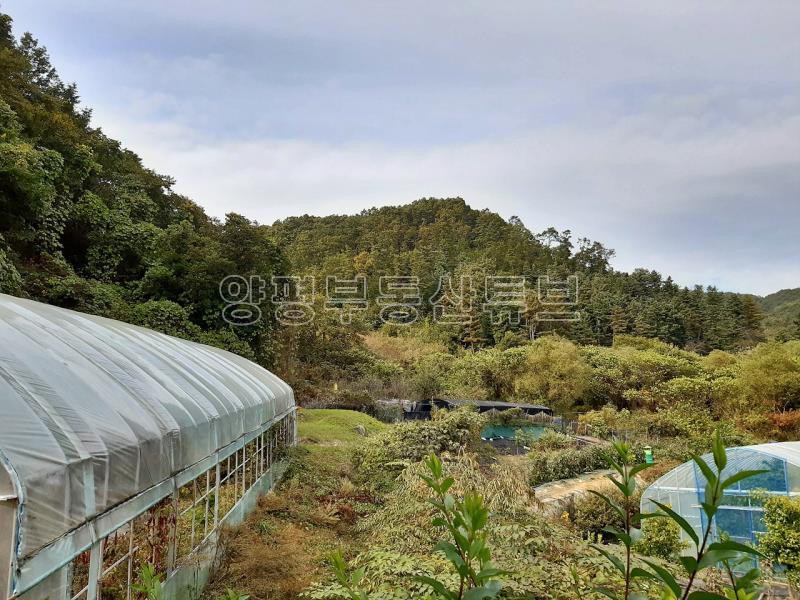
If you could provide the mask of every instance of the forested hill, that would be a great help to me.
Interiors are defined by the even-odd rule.
[[[354,216],[294,217],[265,227],[233,213],[221,222],[208,217],[197,203],[172,191],[173,180],[144,167],[138,157],[90,123],[90,111],[80,106],[76,86],[62,83],[44,48],[29,34],[14,38],[10,16],[0,14],[0,290],[83,311],[110,316],[229,349],[269,365],[295,357],[301,377],[304,363],[348,370],[361,352],[355,328],[320,319],[304,330],[279,327],[267,299],[261,305],[263,318],[255,326],[234,328],[224,321],[218,283],[228,274],[259,275],[268,280],[273,274],[331,274],[347,277],[359,273],[369,276],[371,298],[376,297],[377,275],[414,275],[420,278],[420,297],[430,298],[443,274],[469,275],[479,282],[486,275],[554,276],[580,275],[579,323],[564,325],[493,325],[485,315],[477,315],[471,325],[447,331],[453,348],[517,344],[550,328],[583,343],[611,344],[614,334],[635,333],[701,351],[747,347],[762,338],[760,306],[752,297],[722,293],[713,289],[682,289],[657,272],[642,270],[630,274],[614,272],[608,262],[613,252],[600,244],[548,228],[536,235],[515,217],[507,221],[492,212],[473,210],[462,199],[425,199],[400,207],[375,208]],[[377,327],[376,311],[370,308],[359,327]],[[533,293],[526,308],[528,318],[540,308]],[[422,306],[421,322],[431,315],[429,307]],[[472,290],[479,299],[483,290]]]
[[[529,314],[541,310],[535,291],[537,277],[547,275],[559,280],[574,274],[579,276],[578,310],[583,318],[573,325],[537,323],[535,334],[551,329],[582,343],[610,344],[615,334],[634,333],[703,352],[715,348],[734,349],[750,346],[763,338],[761,308],[753,296],[722,293],[713,288],[684,289],[655,271],[615,272],[608,263],[614,252],[599,243],[585,239],[573,240],[570,232],[550,229],[534,234],[515,216],[508,221],[489,211],[472,209],[460,198],[447,199],[423,199],[404,206],[376,208],[352,216],[294,217],[272,224],[269,233],[290,259],[296,273],[316,275],[320,282],[326,274],[351,277],[358,273],[368,275],[370,298],[377,296],[380,275],[411,275],[419,278],[421,298],[429,298],[436,293],[441,275],[452,275],[455,282],[465,275],[470,276],[478,289],[473,290],[475,303],[480,303],[485,291],[478,283],[488,275],[524,275],[530,283]],[[493,326],[485,315],[476,315],[480,325],[462,329],[461,339],[480,345],[490,345],[531,335],[530,327]]]
[[[223,223],[210,219],[196,203],[172,191],[173,180],[143,167],[138,156],[90,125],[90,110],[80,107],[76,86],[62,83],[45,50],[29,33],[16,40],[12,33],[10,16],[0,14],[0,291],[133,322],[222,347],[268,363],[274,351],[274,325],[268,314],[257,326],[234,332],[220,317],[223,305],[218,293],[219,280],[230,273],[269,275],[286,270],[282,254],[267,237],[265,230],[241,216],[230,214]]]
[[[782,340],[800,338],[800,288],[785,289],[761,298],[760,302],[765,314],[765,332],[771,338]]]

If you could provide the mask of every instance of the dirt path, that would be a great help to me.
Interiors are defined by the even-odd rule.
[[[591,489],[596,489],[606,480],[607,475],[614,472],[610,470],[598,470],[574,478],[546,483],[534,488],[536,499],[543,504],[544,512],[556,511],[569,501],[571,497],[587,493]]]

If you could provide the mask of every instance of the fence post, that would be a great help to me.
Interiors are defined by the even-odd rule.
[[[171,502],[172,512],[169,525],[168,534],[167,563],[167,575],[171,574],[175,569],[177,557],[177,530],[179,514],[179,490],[174,482],[174,489],[171,496]]]
[[[101,575],[103,547],[103,540],[95,542],[91,547],[89,568],[88,571],[87,600],[96,600],[99,596],[99,586]]]
[[[220,460],[218,460],[216,464],[215,488],[214,493],[215,500],[214,505],[214,530],[216,530],[218,526],[219,522],[220,486],[221,469],[220,464]]]

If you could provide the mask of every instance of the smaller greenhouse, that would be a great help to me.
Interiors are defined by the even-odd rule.
[[[712,534],[715,540],[724,532],[733,540],[744,543],[755,543],[759,533],[764,532],[762,503],[771,496],[800,496],[800,442],[783,442],[732,448],[727,450],[728,462],[722,476],[727,477],[743,470],[766,470],[767,472],[745,479],[726,491],[725,500],[712,525]],[[705,480],[696,464],[690,460],[662,476],[646,489],[642,497],[641,506],[642,512],[653,512],[658,509],[653,500],[669,505],[689,523],[701,537],[707,525],[707,519],[700,505],[704,494]],[[713,462],[712,456],[708,455],[703,458]],[[682,531],[685,542],[690,538]]]

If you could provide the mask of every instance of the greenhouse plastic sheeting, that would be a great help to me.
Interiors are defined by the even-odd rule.
[[[295,401],[291,388],[272,373],[241,357],[222,350],[164,335],[144,328],[0,294],[0,453],[18,481],[22,511],[18,555],[24,558],[80,524],[204,458],[233,441],[292,409]]]
[[[764,530],[761,520],[763,510],[758,495],[751,497],[751,492],[758,490],[770,495],[800,496],[800,442],[780,442],[733,448],[727,449],[728,463],[723,472],[723,478],[744,470],[765,470],[761,474],[742,480],[727,490],[721,507],[715,519],[715,538],[722,530],[737,542],[755,542],[758,533]],[[706,518],[700,506],[705,487],[705,481],[699,468],[691,460],[670,471],[654,482],[643,492],[641,504],[643,513],[657,510],[653,500],[669,505],[685,519],[700,536],[707,523]],[[706,455],[704,459],[713,465],[713,457]]]

